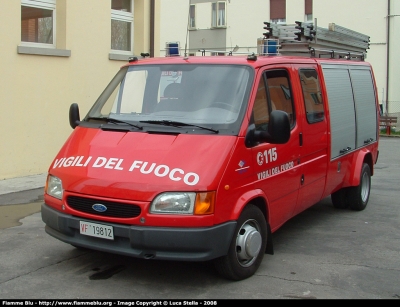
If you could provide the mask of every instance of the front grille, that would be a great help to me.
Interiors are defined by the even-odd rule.
[[[67,202],[68,206],[78,211],[95,215],[102,216],[121,218],[130,218],[139,216],[141,212],[141,207],[137,205],[108,201],[94,199],[74,196],[67,196]],[[105,212],[100,212],[96,211],[91,207],[95,204],[101,204],[108,208]]]

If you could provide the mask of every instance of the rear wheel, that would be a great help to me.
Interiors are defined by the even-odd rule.
[[[366,163],[364,163],[361,171],[360,182],[358,186],[348,188],[348,196],[347,196],[350,208],[356,211],[361,211],[365,209],[369,200],[371,184],[371,171],[369,165]]]
[[[227,255],[213,261],[219,274],[228,279],[235,280],[240,280],[245,279],[253,275],[259,267],[264,256],[267,240],[267,226],[265,218],[263,214],[259,208],[250,204],[244,209],[237,222],[237,225]]]
[[[348,189],[346,188],[341,188],[341,189],[331,194],[331,197],[332,203],[335,208],[342,209],[349,207],[348,201],[347,198],[347,193]]]

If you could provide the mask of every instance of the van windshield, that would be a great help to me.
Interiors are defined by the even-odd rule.
[[[152,126],[161,121],[172,121],[195,125],[208,128],[216,129],[222,133],[236,134],[239,130],[246,108],[254,73],[252,67],[241,65],[212,65],[179,64],[175,65],[135,65],[124,67],[120,70],[98,99],[84,120],[89,122],[91,118],[112,118],[127,122],[140,123],[141,126]]]

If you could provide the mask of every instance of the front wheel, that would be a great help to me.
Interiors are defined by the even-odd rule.
[[[354,187],[349,187],[347,194],[349,205],[351,209],[357,211],[361,211],[365,209],[369,200],[371,184],[371,171],[369,165],[365,162],[362,167],[359,185]]]
[[[263,214],[259,208],[250,204],[244,209],[237,222],[237,225],[227,255],[217,259],[214,262],[217,272],[221,275],[228,279],[235,280],[243,280],[253,275],[259,267],[264,256],[267,240],[267,226],[265,218]]]

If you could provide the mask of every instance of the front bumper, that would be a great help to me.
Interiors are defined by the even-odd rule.
[[[81,235],[79,229],[79,221],[83,220],[97,222],[65,214],[53,209],[45,204],[42,204],[41,209],[42,220],[46,224],[45,229],[46,233],[64,242],[77,246],[106,252],[147,259],[173,260],[188,261],[205,261],[217,258],[226,255],[237,223],[234,221],[211,227],[197,228],[183,228],[134,226],[115,224],[106,224],[114,227],[114,240],[110,240]]]

